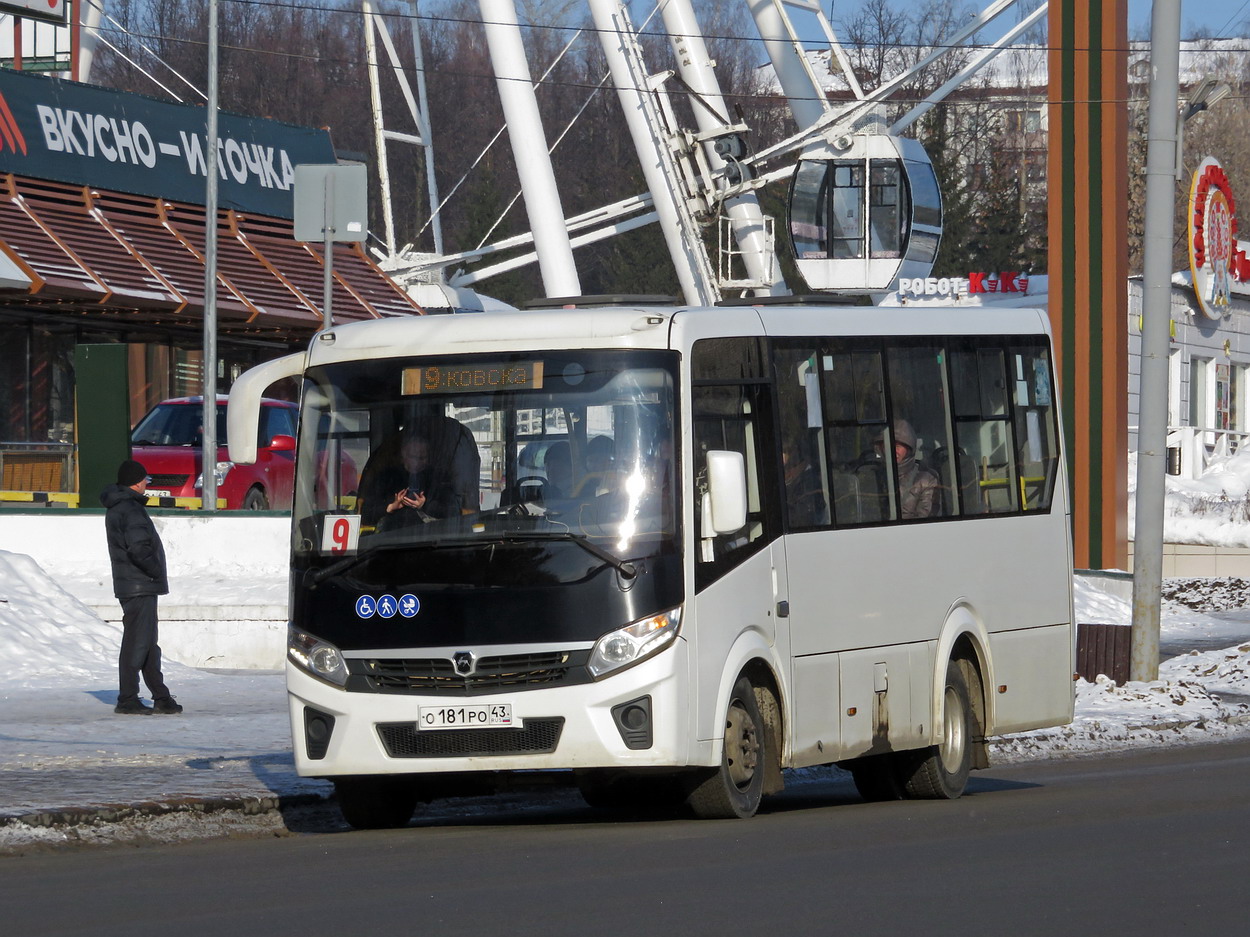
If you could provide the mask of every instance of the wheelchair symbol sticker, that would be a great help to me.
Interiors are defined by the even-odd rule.
[[[372,617],[377,610],[374,600],[371,596],[361,596],[356,600],[355,609],[358,616],[363,619]]]

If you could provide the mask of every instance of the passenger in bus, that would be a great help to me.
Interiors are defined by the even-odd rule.
[[[393,491],[391,499],[385,506],[385,514],[389,517],[413,510],[422,521],[432,520],[439,516],[448,516],[444,504],[436,504],[430,461],[430,441],[425,437],[414,433],[404,436],[400,446],[401,470],[388,472],[386,478],[389,484],[380,481],[386,491]]]
[[[617,490],[621,481],[615,470],[615,443],[609,436],[597,435],[587,441],[583,463],[585,471],[572,487],[571,492],[574,497],[581,498],[599,497]]]
[[[546,472],[546,482],[542,490],[542,497],[545,502],[566,497],[571,493],[573,484],[572,460],[568,441],[561,440],[550,445],[544,455],[544,468]]]
[[[402,524],[450,518],[478,509],[477,494],[479,459],[471,434],[458,422],[447,418],[442,425],[405,430],[398,445],[398,458],[385,463],[368,482],[362,516],[363,524]]]
[[[596,435],[588,441],[585,461],[588,473],[602,473],[610,471],[613,467],[615,455],[615,444],[610,437],[602,435]]]
[[[915,519],[936,516],[941,513],[938,476],[915,460],[917,437],[910,423],[901,417],[893,422],[893,440],[900,505],[900,514],[903,519]],[[884,438],[877,440],[877,447],[884,447]]]

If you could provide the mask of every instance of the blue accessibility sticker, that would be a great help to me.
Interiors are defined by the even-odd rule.
[[[398,603],[394,596],[387,594],[380,597],[377,601],[377,613],[380,617],[389,619],[393,617],[398,610]]]
[[[369,596],[360,596],[355,603],[355,609],[359,618],[369,618],[373,616],[377,610],[373,597]]]
[[[399,611],[402,616],[406,618],[411,618],[415,616],[420,609],[420,601],[414,594],[405,594],[399,598]]]

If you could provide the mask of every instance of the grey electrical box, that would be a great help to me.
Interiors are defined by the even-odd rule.
[[[365,241],[368,233],[367,204],[367,168],[360,164],[304,164],[295,166],[294,195],[294,236],[299,241],[322,242],[328,239],[332,241]]]

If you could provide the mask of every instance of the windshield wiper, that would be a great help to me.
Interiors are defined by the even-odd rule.
[[[324,580],[347,571],[378,553],[418,548],[422,549],[446,545],[449,541],[440,539],[414,541],[410,540],[396,541],[371,545],[369,549],[363,550],[339,560],[306,575],[310,588],[314,588]]]
[[[490,541],[440,538],[414,541],[407,540],[377,544],[346,557],[305,575],[311,589],[327,579],[346,572],[378,553],[410,549],[430,549],[454,544],[459,546],[480,545]],[[604,563],[613,567],[623,578],[631,580],[637,576],[637,569],[633,563],[620,559],[582,535],[566,531],[546,531],[522,533],[503,533],[490,538],[498,542],[521,543],[544,540],[571,541]]]
[[[626,579],[634,579],[637,574],[637,569],[631,562],[621,559],[589,540],[586,536],[567,531],[544,531],[546,532],[510,533],[501,534],[499,539],[508,542],[525,542],[535,540],[553,540],[573,542],[600,560],[616,569],[620,575]]]

